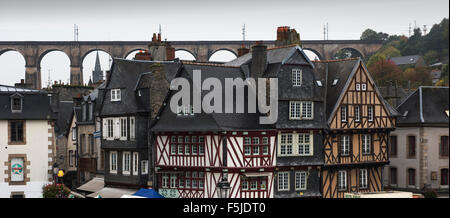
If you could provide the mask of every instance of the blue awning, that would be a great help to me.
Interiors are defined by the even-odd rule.
[[[164,198],[164,196],[160,195],[158,192],[153,189],[149,189],[141,188],[141,189],[137,191],[137,192],[132,195],[137,196],[139,196],[149,198]]]

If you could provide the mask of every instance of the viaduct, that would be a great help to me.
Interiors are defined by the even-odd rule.
[[[41,80],[40,63],[43,57],[48,53],[54,51],[62,51],[70,58],[70,83],[74,85],[83,84],[83,76],[82,63],[87,54],[93,51],[98,50],[106,52],[112,57],[116,57],[125,58],[131,53],[138,50],[148,50],[149,41],[0,41],[0,55],[8,51],[16,51],[22,54],[25,60],[25,82],[35,89],[41,89]],[[309,50],[313,52],[322,60],[327,60],[332,59],[335,54],[343,49],[353,49],[360,53],[363,58],[377,51],[382,45],[382,41],[343,40],[302,40],[302,46],[304,50]],[[170,41],[170,43],[175,49],[175,51],[186,51],[193,55],[198,62],[207,62],[212,55],[216,52],[222,50],[230,51],[237,56],[237,51],[242,45],[246,45],[248,49],[257,41]],[[275,41],[263,41],[269,48],[275,46]]]

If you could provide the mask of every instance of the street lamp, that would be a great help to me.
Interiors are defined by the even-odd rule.
[[[226,180],[228,179],[223,178],[222,179],[217,185],[219,189],[218,194],[220,199],[221,198],[227,198],[228,196],[228,191],[230,188],[230,183]]]
[[[53,176],[54,184],[56,187],[57,180],[56,182],[58,172],[59,170],[58,165],[56,162],[52,165],[53,169]]]

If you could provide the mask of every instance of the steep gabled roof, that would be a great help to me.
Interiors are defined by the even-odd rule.
[[[443,125],[448,126],[449,122],[449,118],[446,113],[449,109],[449,87],[435,87],[421,86],[414,92],[403,102],[397,107],[397,109],[401,115],[397,120],[398,125]]]

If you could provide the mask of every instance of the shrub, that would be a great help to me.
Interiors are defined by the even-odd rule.
[[[43,187],[43,197],[46,198],[68,198],[70,194],[70,189],[69,189],[63,184],[49,184]]]

